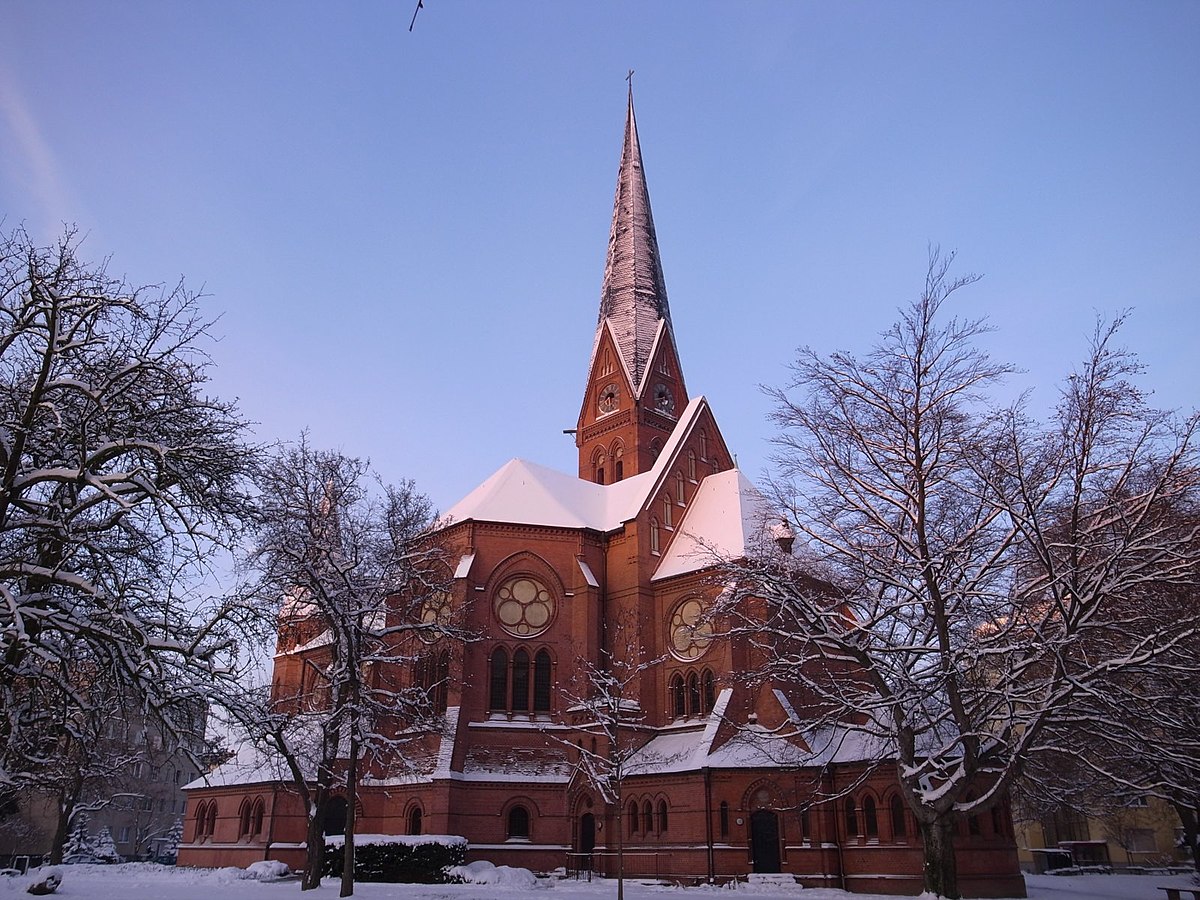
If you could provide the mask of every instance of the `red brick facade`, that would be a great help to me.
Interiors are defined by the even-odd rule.
[[[755,664],[748,646],[692,626],[715,594],[711,563],[680,550],[690,539],[727,531],[751,500],[704,398],[689,401],[666,307],[631,102],[597,337],[578,422],[578,479],[514,460],[450,511],[442,536],[457,563],[450,606],[481,639],[460,645],[422,645],[413,637],[405,655],[423,655],[445,679],[439,703],[446,708],[446,733],[429,740],[412,776],[371,770],[361,791],[359,834],[462,834],[470,843],[469,857],[541,871],[578,866],[613,874],[618,831],[624,840],[626,873],[701,882],[765,870],[792,873],[808,885],[877,892],[920,893],[922,859],[916,824],[898,796],[892,768],[884,765],[862,780],[863,762],[820,765],[798,737],[790,743],[799,762],[777,765],[736,750],[740,734],[781,724],[791,714],[775,688],[745,677]],[[192,789],[181,865],[244,865],[263,857],[301,863],[305,821],[294,793],[260,776]],[[599,662],[604,649],[653,661],[626,696],[641,712],[640,742],[678,751],[646,758],[623,782],[621,806],[606,805],[579,771],[574,742],[592,741],[568,706],[584,685],[581,661]],[[960,885],[969,896],[1018,896],[1025,893],[1006,807],[964,826],[959,845]],[[320,658],[320,646],[297,653],[300,639],[282,641],[274,675],[277,696],[300,694],[306,665]],[[397,678],[420,678],[413,666],[398,666]]]

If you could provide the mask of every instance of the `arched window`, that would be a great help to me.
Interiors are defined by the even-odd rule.
[[[683,677],[677,673],[672,678],[670,683],[671,703],[672,714],[676,718],[682,718],[686,713],[685,690]]]
[[[801,836],[802,842],[808,843],[812,843],[811,820],[811,814],[809,808],[803,808],[800,814]]]
[[[675,492],[678,502],[682,503],[685,502],[685,485],[683,474],[680,470],[676,470],[674,474]]]
[[[704,713],[710,713],[715,705],[715,676],[711,669],[705,669],[702,676],[703,706]]]
[[[252,809],[251,826],[251,836],[259,836],[262,834],[265,815],[265,802],[260,798],[255,801]]]
[[[423,819],[423,814],[420,807],[415,806],[409,811],[408,822],[408,835],[419,835],[422,833]]]
[[[700,457],[703,459],[708,459],[708,438],[705,429],[700,429],[699,436]]]
[[[901,798],[898,794],[893,794],[890,800],[890,816],[892,832],[894,840],[899,840],[907,837],[907,818],[905,814],[904,804]]]
[[[658,803],[658,830],[660,834],[666,832],[668,828],[668,807],[665,799],[660,799]]]
[[[523,648],[518,650],[513,654],[512,671],[512,711],[517,712],[529,712],[530,663],[529,654]]]
[[[252,809],[252,805],[248,798],[242,801],[239,818],[239,836],[244,838],[250,836]]]
[[[846,797],[844,804],[845,821],[847,836],[852,837],[859,835],[858,820],[854,799],[850,797]]]
[[[347,821],[347,801],[345,797],[335,796],[328,800],[323,819],[322,830],[323,835],[344,835]]]
[[[507,821],[507,838],[528,840],[530,836],[530,818],[527,809],[519,804],[509,810]]]
[[[643,814],[643,834],[650,835],[653,831],[654,822],[653,819],[653,810],[651,800],[644,800],[642,812]]]
[[[217,802],[214,800],[209,803],[205,819],[205,834],[211,840],[215,832],[215,826],[217,815]]]
[[[606,457],[603,451],[598,451],[593,458],[593,479],[597,484],[605,484],[605,473]]]
[[[688,478],[694,482],[697,480],[696,457],[695,452],[689,449],[687,456],[687,469]]]
[[[729,806],[727,801],[721,801],[719,808],[719,827],[721,838],[727,838],[729,834]]]
[[[993,834],[998,837],[1004,836],[1005,832],[1002,812],[998,803],[991,808],[991,815]]]
[[[207,835],[206,830],[208,806],[208,802],[202,802],[196,807],[195,814],[195,831],[194,840],[198,842],[204,839]]]
[[[549,652],[542,648],[536,654],[534,660],[534,694],[533,707],[535,712],[549,712],[551,707],[550,699],[551,689],[551,660]]]
[[[659,524],[657,519],[652,517],[650,521],[650,549],[653,554],[660,554],[660,541]]]
[[[876,808],[874,798],[868,795],[864,798],[863,805],[863,809],[865,824],[865,830],[867,838],[878,839],[878,826]]]
[[[670,494],[664,494],[662,499],[663,519],[663,523],[664,527],[669,528],[673,527],[673,503]]]
[[[508,708],[508,652],[502,647],[497,647],[493,653],[491,661],[490,695],[489,704],[490,710],[504,710]]]
[[[654,460],[660,455],[662,447],[662,442],[658,437],[651,440],[650,449],[651,459]]]
[[[614,482],[623,480],[623,446],[617,445],[613,452],[613,470]]]
[[[689,674],[687,681],[688,695],[688,713],[692,716],[697,716],[701,714],[701,697],[700,684],[698,676],[695,672]]]
[[[637,835],[639,818],[637,802],[632,800],[629,804],[627,812],[629,835]]]
[[[443,650],[439,655],[437,663],[436,682],[433,701],[434,711],[438,713],[445,713],[448,705],[449,673],[450,661],[449,651]]]

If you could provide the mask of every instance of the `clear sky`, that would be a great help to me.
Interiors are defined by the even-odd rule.
[[[314,443],[370,457],[389,480],[412,476],[443,510],[513,455],[569,471],[576,465],[572,440],[595,324],[631,67],[645,164],[682,364],[692,393],[706,393],[743,470],[756,478],[767,464],[771,430],[758,384],[780,384],[796,346],[862,351],[920,289],[929,242],[958,250],[959,270],[986,276],[961,299],[962,314],[990,316],[989,350],[1027,370],[1012,383],[1048,405],[1056,381],[1079,355],[1095,314],[1134,308],[1125,342],[1140,352],[1161,406],[1195,407],[1200,333],[1200,2],[800,2],[427,0],[409,34],[414,2],[0,0],[0,218],[49,242],[67,221],[85,233],[84,253],[141,283],[179,279],[205,291],[222,340],[213,347],[216,392],[237,398],[263,440],[293,437],[307,425]]]

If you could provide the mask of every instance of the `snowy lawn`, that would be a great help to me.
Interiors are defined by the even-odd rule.
[[[109,866],[85,865],[60,867],[64,881],[54,896],[76,900],[284,900],[300,896],[297,881],[263,882],[247,879],[243,870],[174,868],[141,863]],[[429,885],[357,884],[355,896],[368,900],[464,900],[513,896],[532,891],[545,894],[547,900],[596,900],[615,896],[615,881],[539,881],[535,888],[528,887],[514,870],[498,884]],[[1166,900],[1158,885],[1189,885],[1188,876],[1085,875],[1081,876],[1026,876],[1031,900]],[[740,886],[737,891],[707,887],[691,888],[667,887],[632,881],[625,883],[628,900],[645,900],[666,894],[702,896],[746,896],[764,900],[884,900],[883,895],[849,894],[838,890]],[[24,900],[30,876],[0,877],[0,900]],[[338,882],[327,878],[319,890],[305,894],[306,900],[334,900],[338,894]]]

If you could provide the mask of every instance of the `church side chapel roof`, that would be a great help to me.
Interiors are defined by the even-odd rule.
[[[627,119],[602,288],[593,359],[606,323],[610,329],[636,396],[641,396],[647,366],[661,330],[670,333],[671,325],[666,290],[639,143],[631,89],[629,94]]]

